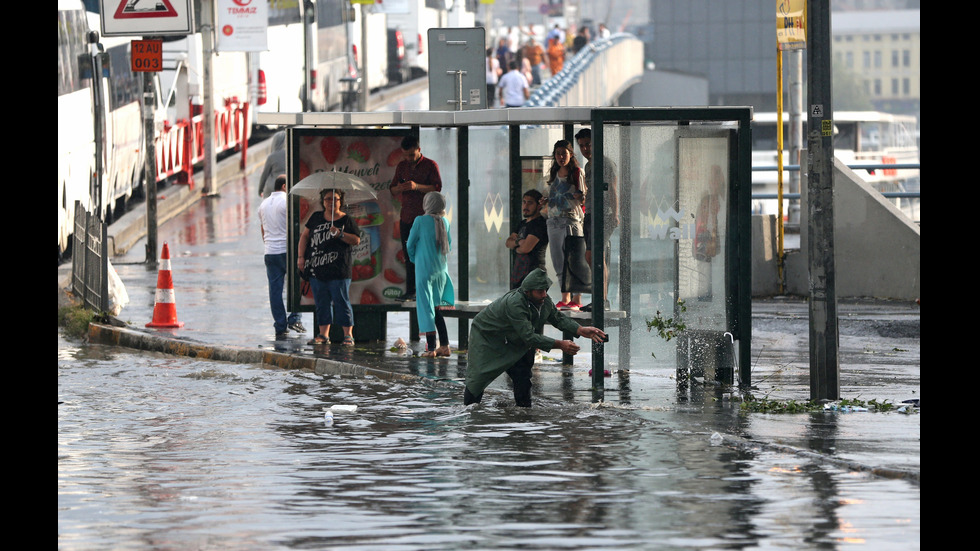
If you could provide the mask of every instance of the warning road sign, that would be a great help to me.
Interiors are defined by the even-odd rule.
[[[193,0],[100,0],[102,17],[102,35],[107,36],[187,35],[194,32],[193,21]]]

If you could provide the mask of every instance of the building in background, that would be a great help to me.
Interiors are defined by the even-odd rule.
[[[919,115],[920,103],[920,11],[916,10],[839,11],[832,14],[832,41],[833,62],[855,74],[866,95],[876,110],[899,114]]]

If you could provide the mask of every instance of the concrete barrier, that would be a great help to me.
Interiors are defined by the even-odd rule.
[[[920,297],[920,227],[839,160],[834,161],[834,243],[837,298],[867,297],[913,301]],[[755,298],[779,294],[777,267],[775,260],[775,218],[771,216],[753,216],[752,255],[753,260],[752,293]],[[808,211],[806,201],[806,177],[801,178],[800,250],[787,250],[784,263],[784,288],[782,294],[805,296],[809,295],[808,230]]]

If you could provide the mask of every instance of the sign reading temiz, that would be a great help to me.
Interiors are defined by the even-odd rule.
[[[267,51],[268,19],[268,0],[216,0],[216,16],[217,43],[216,50],[221,51]]]
[[[145,36],[168,35],[186,35],[194,33],[193,20],[193,0],[100,0],[102,36]]]
[[[162,70],[162,40],[151,40],[133,40],[131,43],[131,72],[156,72]]]

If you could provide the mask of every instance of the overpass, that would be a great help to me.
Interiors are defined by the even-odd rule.
[[[598,39],[593,41],[565,62],[561,71],[543,82],[532,94],[524,107],[537,107],[616,106],[619,98],[625,91],[642,80],[644,67],[643,43],[634,36],[627,33],[618,33],[606,39]]]

